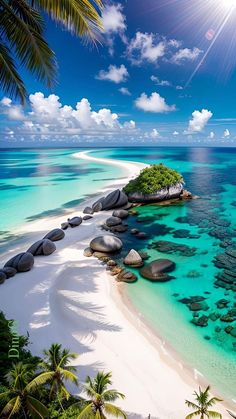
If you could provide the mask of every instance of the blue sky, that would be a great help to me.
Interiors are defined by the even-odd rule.
[[[58,83],[51,92],[26,72],[22,72],[30,96],[28,105],[23,109],[17,104],[11,101],[0,91],[1,104],[0,109],[0,146],[37,144],[46,145],[88,145],[178,144],[234,145],[236,138],[236,122],[235,101],[236,79],[235,65],[236,49],[236,9],[231,0],[129,0],[117,2],[106,1],[103,16],[105,31],[97,48],[87,45],[51,21],[47,21],[47,40],[56,54],[58,62]]]

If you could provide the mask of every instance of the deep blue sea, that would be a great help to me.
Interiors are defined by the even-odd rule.
[[[121,256],[131,248],[146,250],[150,257],[149,261],[160,258],[172,259],[176,264],[174,279],[165,283],[152,283],[141,278],[134,284],[126,285],[129,297],[138,310],[165,341],[171,344],[186,364],[197,369],[226,398],[236,399],[236,333],[236,274],[236,149],[212,148],[138,148],[102,149],[90,152],[97,157],[108,158],[149,163],[163,163],[181,172],[184,177],[187,189],[201,198],[169,206],[150,205],[138,208],[138,215],[130,217],[131,226],[147,233],[147,240],[138,240],[128,232],[123,234],[125,245]],[[87,197],[119,177],[124,177],[124,173],[114,165],[99,164],[75,159],[72,154],[81,150],[75,149],[35,150],[1,150],[0,163],[0,185],[1,195],[0,218],[0,237],[2,250],[14,244],[17,239],[15,232],[19,226],[44,217],[53,216],[74,207]],[[217,263],[215,256],[221,255]],[[203,327],[195,325],[199,322]]]

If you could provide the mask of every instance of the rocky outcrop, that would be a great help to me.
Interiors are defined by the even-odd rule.
[[[128,202],[128,198],[126,194],[122,191],[118,189],[109,194],[105,197],[100,198],[99,200],[94,203],[92,207],[93,211],[105,210],[108,210],[121,207],[126,205]]]
[[[139,267],[143,265],[143,261],[140,255],[136,250],[133,249],[132,248],[124,259],[124,264],[130,266],[135,267]]]
[[[167,274],[175,269],[175,264],[173,261],[166,259],[158,259],[146,265],[140,270],[140,274],[146,279],[150,280],[154,282],[165,282],[171,279],[173,278]]]
[[[6,276],[6,278],[10,278],[16,275],[17,271],[15,268],[11,267],[5,267],[1,269],[1,273],[2,271]]]
[[[181,198],[180,197],[183,192],[183,183],[179,182],[169,187],[161,189],[151,194],[144,194],[140,192],[133,192],[128,194],[128,200],[131,202],[141,203],[152,202],[156,202],[173,199],[177,198]]]
[[[94,251],[109,253],[113,253],[117,252],[122,248],[123,244],[121,240],[115,236],[106,234],[106,235],[95,237],[90,243],[90,248]]]
[[[118,280],[116,281],[130,283],[136,282],[138,278],[137,277],[135,274],[129,271],[123,271],[119,273],[116,279]]]
[[[51,240],[47,239],[43,239],[34,243],[27,251],[28,252],[32,254],[34,256],[38,256],[40,255],[47,256],[53,253],[56,249],[56,245]]]
[[[55,229],[46,234],[43,239],[48,239],[52,241],[58,241],[64,238],[65,237],[65,233],[62,229],[58,228]]]
[[[34,258],[32,254],[27,252],[23,253],[21,253],[15,256],[8,261],[4,266],[4,268],[7,267],[11,267],[17,270],[17,272],[26,272],[32,269],[32,268],[34,264]]]

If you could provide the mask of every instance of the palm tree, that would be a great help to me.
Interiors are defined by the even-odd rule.
[[[34,369],[31,365],[20,363],[14,364],[12,368],[6,376],[6,380],[8,384],[9,388],[4,392],[0,394],[0,400],[6,403],[0,415],[1,418],[5,418],[7,419],[13,416],[20,417],[18,416],[22,414],[26,418],[30,415],[36,419],[43,419],[48,417],[48,410],[46,406],[36,397],[32,395],[33,391],[36,387],[32,385],[32,378],[34,374]]]
[[[56,61],[54,53],[50,48],[44,37],[45,24],[44,13],[48,14],[49,17],[65,27],[77,36],[86,37],[94,42],[98,41],[98,35],[102,28],[102,24],[100,14],[102,7],[102,0],[0,0],[0,88],[7,94],[14,98],[19,98],[23,104],[27,96],[26,88],[17,68],[16,62],[34,74],[50,88],[55,83],[56,67]]]
[[[208,386],[205,391],[202,391],[201,387],[199,387],[199,394],[196,390],[194,393],[196,403],[186,400],[185,402],[189,408],[195,409],[194,410],[194,412],[188,415],[185,419],[191,419],[196,416],[200,416],[200,419],[209,418],[217,418],[222,419],[222,415],[219,413],[215,411],[209,410],[212,406],[216,404],[216,402],[218,402],[223,401],[215,397],[211,398],[210,397],[209,390],[210,392],[210,386]]]
[[[61,398],[69,399],[70,395],[68,391],[65,386],[65,381],[69,381],[78,386],[78,380],[75,374],[76,368],[70,365],[69,365],[71,360],[76,358],[78,356],[76,354],[72,353],[67,349],[61,349],[61,344],[56,343],[52,344],[49,350],[44,350],[45,360],[40,363],[40,365],[43,371],[40,375],[35,378],[33,383],[36,385],[46,382],[50,383],[50,388],[49,399],[52,400],[58,397],[59,402]]]
[[[116,390],[112,389],[108,389],[108,386],[112,384],[111,379],[112,374],[110,372],[108,373],[98,372],[94,379],[87,377],[84,387],[85,392],[89,398],[87,406],[83,409],[81,413],[79,414],[78,419],[88,419],[92,418],[101,419],[105,419],[106,415],[118,417],[126,418],[125,414],[121,409],[110,402],[113,402],[120,398],[124,399],[124,395]]]

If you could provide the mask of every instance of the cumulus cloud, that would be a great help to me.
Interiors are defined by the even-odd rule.
[[[119,89],[120,93],[122,93],[124,95],[131,96],[131,94],[128,88],[124,87],[122,87]]]
[[[164,87],[168,87],[172,85],[168,80],[161,80],[156,76],[152,75],[150,78],[156,85]]]
[[[151,132],[150,135],[150,137],[154,139],[158,137],[160,135],[158,131],[154,128]]]
[[[138,31],[133,39],[132,38],[127,47],[127,56],[133,64],[140,65],[143,61],[147,61],[152,63],[157,61],[164,56],[166,47],[166,42],[163,40],[156,40],[155,34],[149,33],[143,33]]]
[[[202,111],[195,110],[192,114],[192,118],[189,122],[188,133],[198,133],[202,131],[205,127],[206,125],[213,115],[214,114],[210,111],[205,109],[200,110]]]
[[[173,134],[173,136],[178,136],[179,134],[179,132],[178,131],[174,131]]]
[[[211,131],[208,137],[210,139],[214,139],[215,137],[215,133],[212,131]]]
[[[147,93],[142,93],[140,97],[136,99],[135,104],[137,108],[147,112],[160,113],[164,113],[169,112],[177,110],[176,109],[175,105],[173,105],[169,106],[166,102],[164,98],[160,96],[157,92],[153,92],[150,96],[149,98],[146,94]]]
[[[3,106],[10,106],[12,102],[12,100],[10,98],[4,97],[0,102]]]
[[[33,140],[36,136],[49,139],[56,134],[58,139],[67,137],[69,135],[90,135],[106,134],[120,132],[125,129],[127,134],[128,129],[135,130],[135,121],[128,121],[123,124],[119,123],[119,118],[117,114],[106,108],[102,108],[97,111],[92,110],[91,106],[88,99],[84,98],[79,101],[74,108],[69,105],[62,105],[58,96],[52,94],[46,97],[40,92],[29,95],[30,111],[24,113],[20,106],[21,121],[15,111],[15,106],[11,104],[2,104],[4,108],[3,112],[10,119],[18,122],[12,129],[16,136],[23,135],[30,135]]]
[[[231,135],[229,130],[227,129],[225,129],[223,136],[225,138],[230,137],[230,135]]]
[[[129,74],[126,67],[122,64],[120,67],[113,65],[109,65],[108,69],[107,71],[103,70],[102,69],[96,77],[96,78],[100,80],[107,80],[119,84],[117,83],[125,82],[127,79],[129,75]]]
[[[118,4],[107,5],[104,7],[102,15],[102,21],[105,33],[120,33],[118,32],[123,31],[126,29],[125,16],[122,11],[123,11],[123,7],[120,3],[116,3]]]
[[[172,57],[170,61],[176,64],[181,64],[187,61],[195,61],[203,51],[196,47],[192,49],[186,48],[179,49]]]

